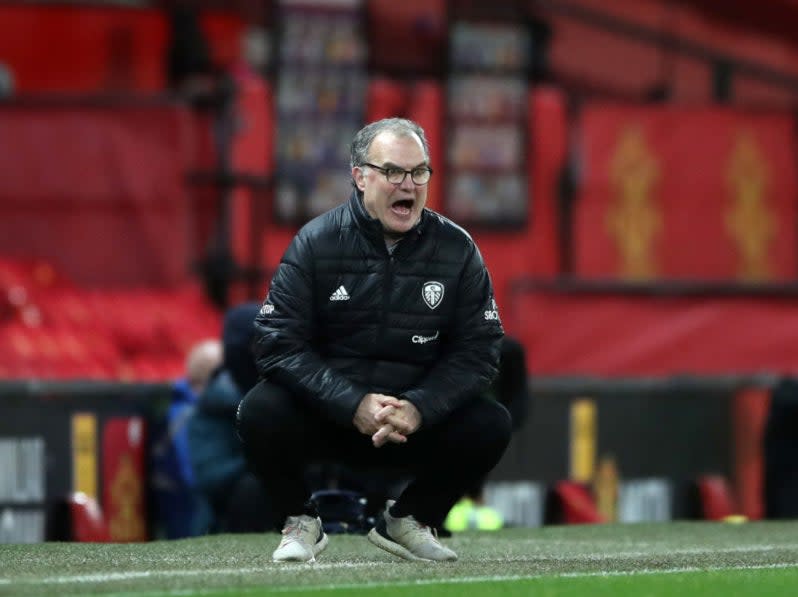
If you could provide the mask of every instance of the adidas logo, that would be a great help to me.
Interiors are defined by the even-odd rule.
[[[329,298],[330,301],[346,301],[351,298],[342,284]]]

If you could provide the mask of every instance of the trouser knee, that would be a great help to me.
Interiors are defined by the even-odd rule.
[[[303,433],[303,417],[294,399],[280,387],[262,380],[244,396],[238,408],[237,421],[238,434],[248,454],[267,450],[273,455],[278,445],[281,452],[290,448],[292,443],[302,441]]]
[[[507,409],[498,402],[491,399],[484,399],[479,402],[474,416],[478,422],[479,444],[482,451],[495,462],[499,459],[506,449],[512,435],[512,418]]]
[[[504,452],[509,442],[512,431],[511,418],[506,408],[499,403],[489,398],[479,398],[466,406],[448,422],[443,443],[448,449],[453,451],[453,456],[457,461],[484,462],[484,467],[492,467],[499,459]]]

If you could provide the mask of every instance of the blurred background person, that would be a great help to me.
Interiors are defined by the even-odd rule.
[[[190,350],[185,362],[186,374],[174,382],[171,400],[163,424],[156,428],[152,451],[152,483],[157,517],[165,537],[169,539],[195,536],[204,532],[208,525],[209,510],[204,498],[194,490],[194,477],[189,454],[188,431],[187,423],[193,414],[198,398],[204,391],[212,375],[222,363],[222,342],[217,339],[207,339],[198,343]]]
[[[177,381],[175,385],[175,393],[185,393],[191,402],[195,402],[197,397],[204,391],[213,373],[223,363],[223,349],[222,342],[217,339],[208,339],[200,342],[193,347],[186,358],[186,377]]]
[[[199,399],[188,423],[188,445],[196,488],[211,506],[212,517],[207,532],[264,532],[271,527],[271,506],[259,479],[248,471],[241,444],[235,426],[236,414],[241,397],[257,383],[258,375],[251,347],[254,331],[254,319],[260,307],[259,303],[246,303],[231,308],[225,313],[222,337],[224,350],[223,363],[216,370]]]

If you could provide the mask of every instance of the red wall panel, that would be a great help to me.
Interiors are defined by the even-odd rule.
[[[579,134],[580,180],[574,222],[575,273],[580,276],[637,279],[680,278],[755,281],[792,281],[797,270],[795,221],[798,209],[798,188],[792,118],[788,114],[747,112],[712,108],[684,108],[594,104],[583,110]]]

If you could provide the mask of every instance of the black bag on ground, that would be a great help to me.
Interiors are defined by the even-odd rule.
[[[324,531],[329,534],[365,534],[373,527],[374,519],[367,517],[366,512],[368,501],[362,494],[353,491],[333,489],[317,490],[312,495],[310,500],[316,508],[322,521]]]

